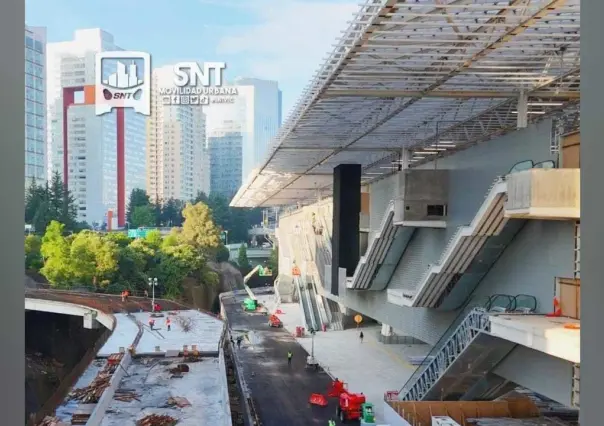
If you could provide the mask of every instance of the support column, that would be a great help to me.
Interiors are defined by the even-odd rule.
[[[127,197],[125,185],[125,110],[122,108],[118,108],[116,112],[116,130],[117,138],[116,142],[117,158],[117,211],[118,227],[124,227],[126,220],[126,197]]]
[[[393,332],[392,327],[387,324],[382,324],[381,331],[382,336],[387,337],[388,337],[392,336]]]
[[[361,206],[361,165],[355,164],[341,164],[334,169],[333,180],[333,220],[332,243],[332,260],[331,293],[339,296],[339,268],[345,269],[347,277],[353,275],[360,258],[360,231],[359,227]]]
[[[581,312],[582,316],[581,331],[581,366],[585,374],[581,377],[580,386],[581,396],[580,425],[597,425],[602,423],[601,387],[604,380],[604,370],[602,366],[602,328],[601,324],[602,304],[604,297],[604,286],[600,285],[604,271],[604,263],[601,256],[604,239],[602,189],[600,183],[604,175],[602,164],[604,156],[604,146],[601,142],[604,134],[604,121],[601,113],[604,96],[604,85],[602,81],[602,70],[604,66],[604,50],[601,43],[604,38],[604,26],[602,22],[604,15],[604,2],[597,0],[588,0],[581,3],[582,32],[581,49],[581,141],[580,149],[581,167],[581,224],[584,231],[582,236],[581,279]]]
[[[528,95],[524,90],[519,93],[517,104],[517,128],[520,129],[526,128],[528,124]]]

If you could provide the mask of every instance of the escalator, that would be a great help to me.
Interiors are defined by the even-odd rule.
[[[303,315],[303,319],[304,325],[307,330],[311,328],[316,329],[316,326],[314,316],[312,313],[312,307],[310,299],[310,295],[308,290],[306,286],[302,281],[299,276],[294,276],[294,284],[298,292],[299,296],[299,302],[301,306]]]
[[[322,320],[321,316],[317,302],[317,298],[318,296],[315,291],[314,286],[310,282],[308,287],[307,285],[307,291],[311,309],[311,314],[313,318],[314,322],[314,330],[319,331],[324,321]]]

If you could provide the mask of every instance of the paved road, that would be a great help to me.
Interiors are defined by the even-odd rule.
[[[303,349],[288,332],[283,329],[267,328],[267,316],[244,313],[241,308],[242,296],[223,298],[228,321],[234,336],[244,333],[247,337],[239,350],[235,354],[255,404],[263,426],[308,426],[315,425],[326,426],[330,417],[335,416],[335,405],[333,401],[326,407],[311,406],[308,402],[310,394],[314,392],[326,393],[331,380],[327,374],[308,371],[305,367],[307,353]],[[294,354],[291,368],[287,364],[287,353],[290,349]]]

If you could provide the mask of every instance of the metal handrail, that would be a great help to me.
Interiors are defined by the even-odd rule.
[[[490,331],[490,319],[485,308],[474,308],[463,319],[459,324],[456,320],[449,328],[438,343],[426,357],[427,363],[419,366],[416,371],[407,381],[399,393],[399,399],[405,401],[420,401],[453,363],[456,359],[472,342],[479,333]],[[455,326],[450,335],[449,331]]]

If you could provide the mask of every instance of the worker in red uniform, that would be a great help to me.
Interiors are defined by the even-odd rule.
[[[156,312],[161,312],[161,306],[157,303],[155,303],[153,307],[153,311]]]
[[[170,317],[168,317],[166,318],[166,322],[167,330],[170,331],[171,329],[171,321]]]

